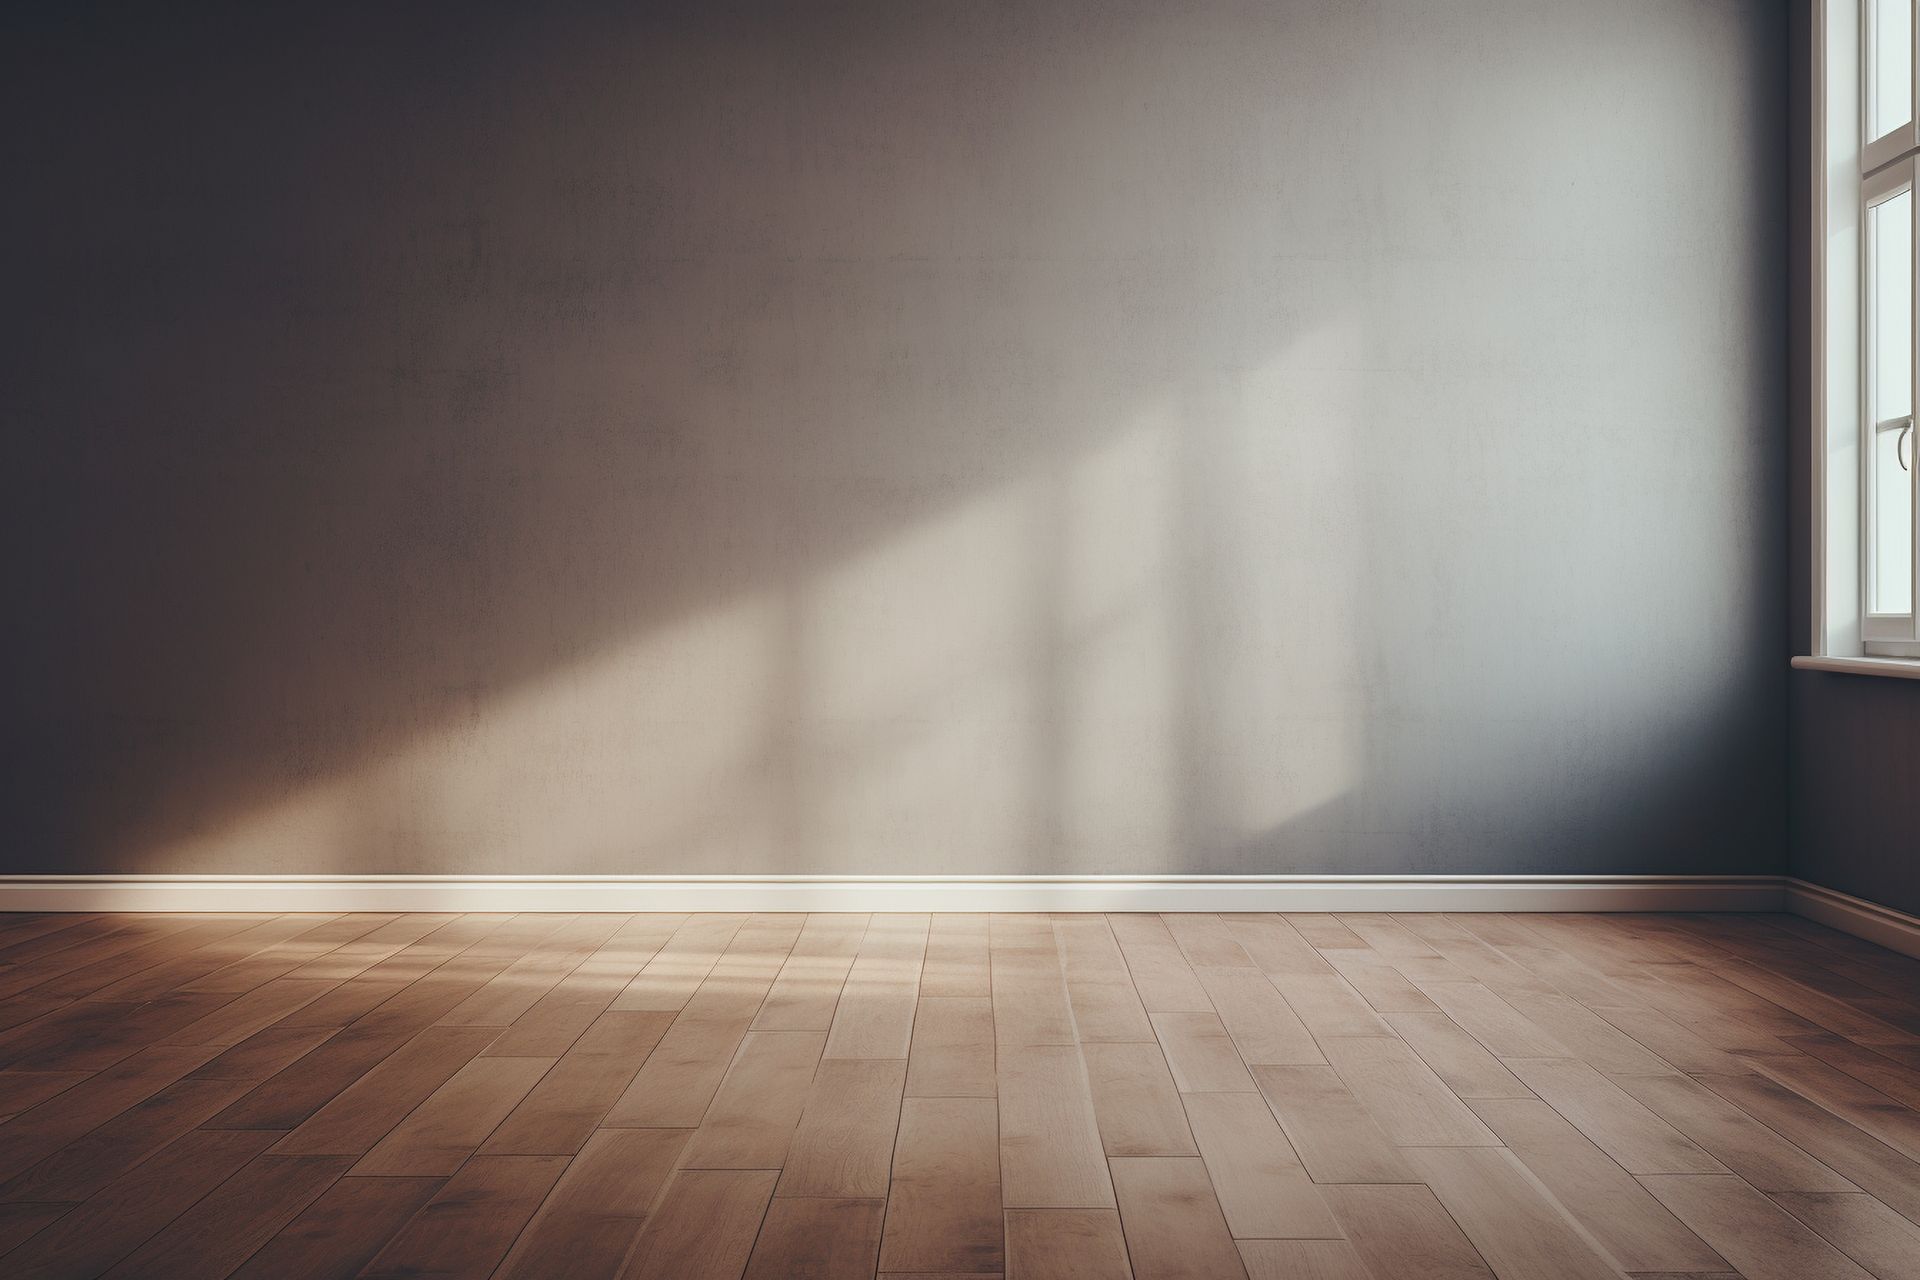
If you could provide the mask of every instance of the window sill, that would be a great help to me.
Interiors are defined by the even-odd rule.
[[[1796,656],[1791,659],[1793,669],[1833,673],[1911,679],[1920,679],[1920,659],[1867,657],[1838,657]]]

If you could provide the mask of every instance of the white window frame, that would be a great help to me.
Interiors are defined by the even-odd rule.
[[[1886,423],[1871,421],[1866,208],[1903,190],[1913,189],[1914,340],[1920,348],[1920,14],[1915,0],[1903,0],[1909,5],[1914,97],[1909,120],[1879,138],[1867,140],[1870,6],[1890,0],[1815,0],[1812,48],[1813,301],[1812,440],[1812,607],[1808,655],[1793,659],[1795,667],[1920,678],[1920,456],[1907,469],[1913,502],[1910,535],[1916,537],[1908,613],[1870,613],[1871,448],[1879,431],[1913,426],[1911,416]],[[1911,408],[1920,414],[1920,351],[1915,351]],[[1910,437],[1910,446],[1920,455],[1920,440]]]

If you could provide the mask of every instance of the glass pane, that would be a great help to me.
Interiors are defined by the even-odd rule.
[[[1911,440],[1902,446],[1903,428],[1877,432],[1873,454],[1873,612],[1904,615],[1911,606],[1911,558],[1913,546],[1910,474],[1901,465],[1902,460],[1911,465]]]
[[[1870,452],[1870,609],[1877,613],[1905,614],[1911,607],[1911,558],[1913,553],[1912,492],[1909,473],[1903,466],[1902,429],[1879,430],[1877,425],[1912,413],[1913,193],[1906,190],[1870,208],[1870,398],[1868,430],[1874,435]]]
[[[1880,137],[1912,119],[1912,68],[1913,48],[1911,24],[1913,0],[1872,0],[1871,42],[1868,95],[1869,140]]]
[[[1913,270],[1911,225],[1913,192],[1904,191],[1871,208],[1872,376],[1872,420],[1877,423],[1911,413],[1912,309]]]

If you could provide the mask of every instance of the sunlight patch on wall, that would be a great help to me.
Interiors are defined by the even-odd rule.
[[[1048,603],[1055,619],[1048,658],[1059,669],[1055,837],[1063,869],[1090,873],[1109,868],[1117,853],[1135,861],[1165,857],[1177,844],[1178,645],[1171,592],[1179,500],[1177,423],[1164,407],[1068,465],[1059,487],[1057,587]]]
[[[1359,785],[1379,690],[1355,640],[1369,628],[1368,450],[1358,325],[1333,322],[1310,332],[1255,372],[1199,397],[1166,394],[1077,453],[1040,461],[1030,473],[950,500],[920,521],[812,574],[797,573],[543,675],[333,779],[162,853],[170,866],[378,871],[458,847],[463,871],[536,873],[589,867],[790,874],[831,866],[877,872],[1153,871],[1191,869],[1196,846],[1250,840],[1310,816]]]
[[[1217,645],[1219,698],[1209,754],[1216,819],[1238,837],[1251,838],[1298,820],[1347,793],[1361,781],[1371,686],[1362,657],[1375,646],[1360,639],[1373,623],[1366,598],[1368,505],[1364,473],[1369,438],[1363,392],[1365,353],[1361,323],[1351,318],[1330,320],[1307,331],[1245,380],[1240,405],[1221,416],[1214,447],[1227,462],[1214,472],[1223,491],[1214,496],[1226,515],[1224,562],[1209,569],[1215,591],[1232,592],[1231,625],[1268,642]]]

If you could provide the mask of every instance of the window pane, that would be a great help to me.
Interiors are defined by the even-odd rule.
[[[1903,455],[1911,466],[1911,458],[1901,446],[1902,428],[1877,432],[1873,453],[1874,485],[1873,612],[1903,614],[1910,610],[1912,537],[1910,475],[1900,464]]]
[[[1874,438],[1870,452],[1870,607],[1873,612],[1903,614],[1911,609],[1911,572],[1914,537],[1910,474],[1903,466],[1902,429],[1879,429],[1879,425],[1912,414],[1913,307],[1913,193],[1906,190],[1870,208],[1871,399],[1869,429]]]
[[[1912,119],[1912,61],[1913,51],[1911,21],[1913,0],[1872,0],[1871,45],[1868,94],[1869,140],[1879,137]]]
[[[1911,222],[1913,198],[1911,191],[1904,191],[1871,209],[1872,327],[1872,418],[1879,423],[1911,412],[1912,310],[1913,267]]]

